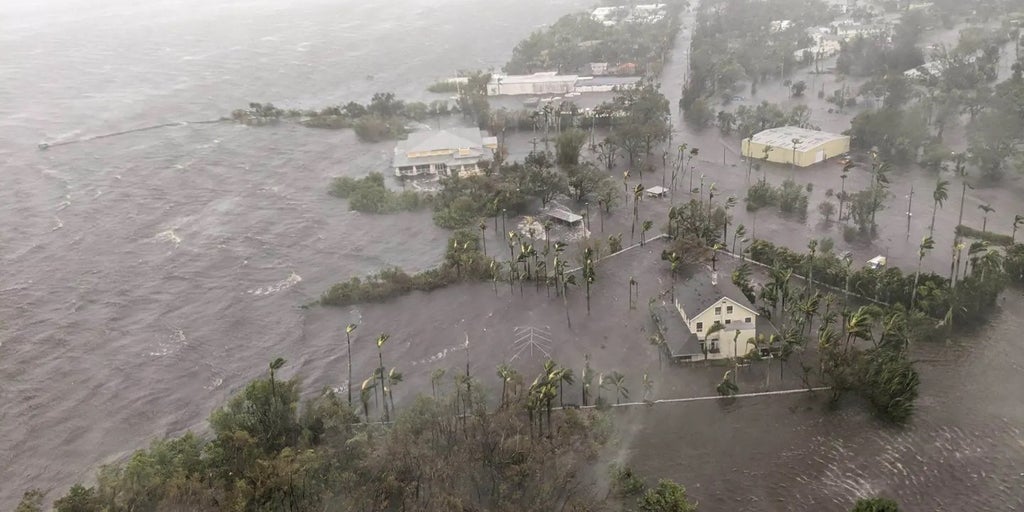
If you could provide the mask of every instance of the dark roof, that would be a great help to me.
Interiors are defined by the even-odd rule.
[[[735,266],[728,262],[717,265],[717,284],[712,284],[711,269],[702,267],[692,266],[689,279],[679,281],[675,288],[676,297],[686,312],[691,318],[707,309],[724,296],[733,300],[757,313],[755,305],[751,303],[737,286],[732,283],[731,273]],[[720,261],[728,258],[719,258]]]

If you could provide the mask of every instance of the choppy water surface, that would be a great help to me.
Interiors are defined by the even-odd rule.
[[[578,7],[579,2],[442,0],[381,2],[331,1],[131,1],[9,0],[0,3],[0,256],[0,509],[30,486],[64,485],[89,475],[87,469],[153,437],[201,426],[209,412],[277,355],[285,355],[302,372],[303,312],[296,307],[315,297],[332,281],[392,264],[415,269],[434,265],[448,236],[423,215],[372,217],[349,212],[325,191],[331,177],[385,169],[392,146],[359,144],[351,132],[320,131],[291,126],[255,129],[226,124],[166,128],[37,151],[37,142],[69,140],[169,122],[216,118],[250,101],[271,101],[284,106],[315,107],[353,99],[366,102],[375,91],[390,90],[403,97],[424,97],[426,85],[459,69],[500,66],[518,40],[534,28]]]
[[[446,233],[434,227],[428,215],[362,216],[325,194],[329,178],[384,169],[392,146],[359,144],[350,132],[319,131],[290,126],[254,129],[227,124],[180,126],[36,151],[37,142],[69,140],[164,123],[215,118],[250,101],[270,101],[283,106],[312,107],[354,99],[365,102],[374,91],[391,90],[403,97],[426,97],[425,85],[458,69],[500,66],[517,40],[536,27],[591,2],[437,0],[384,2],[326,1],[159,1],[9,0],[0,5],[0,373],[0,508],[8,508],[28,486],[62,486],[89,476],[90,468],[156,437],[201,427],[208,413],[279,354],[312,385],[338,385],[343,358],[341,327],[359,313],[298,309],[336,279],[394,264],[413,269],[430,266],[439,258]],[[908,431],[882,430],[855,409],[834,417],[803,411],[801,398],[740,402],[724,410],[714,404],[652,409],[653,421],[629,424],[634,456],[645,470],[684,481],[706,504],[735,510],[831,510],[861,494],[884,490],[907,500],[909,510],[1008,510],[1024,508],[1024,437],[1020,389],[1024,388],[1019,342],[1021,301],[1014,295],[997,325],[958,346],[922,347],[924,382],[920,417]],[[401,302],[407,309],[366,308],[367,316],[413,338],[415,323],[472,317],[476,301],[434,303],[429,315],[421,295]],[[678,97],[682,56],[664,78],[670,98]],[[456,342],[437,339],[435,354]]]

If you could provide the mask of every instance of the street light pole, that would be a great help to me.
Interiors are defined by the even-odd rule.
[[[911,220],[912,214],[911,209],[914,192],[913,185],[911,185],[910,192],[908,196],[908,204],[906,213],[907,221],[907,239],[909,239],[910,234]]]

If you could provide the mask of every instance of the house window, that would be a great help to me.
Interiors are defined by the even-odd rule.
[[[731,319],[725,319],[724,323],[727,325],[731,323]]]
[[[721,307],[716,307],[715,310],[715,315],[721,315]]]
[[[730,305],[726,307],[726,313],[728,314],[732,314],[733,312],[733,306]]]
[[[745,323],[751,323],[751,317],[746,317],[744,320]]]
[[[696,332],[702,332],[703,330],[703,322],[697,322],[696,325]]]

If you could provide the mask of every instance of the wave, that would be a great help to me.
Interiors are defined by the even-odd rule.
[[[180,237],[179,238],[172,228],[156,235],[155,236],[155,240],[169,242],[173,243],[175,247],[178,247],[182,241]]]
[[[289,288],[302,281],[302,277],[293,271],[289,277],[270,286],[253,289],[247,291],[248,294],[259,296],[264,296],[273,294]]]

